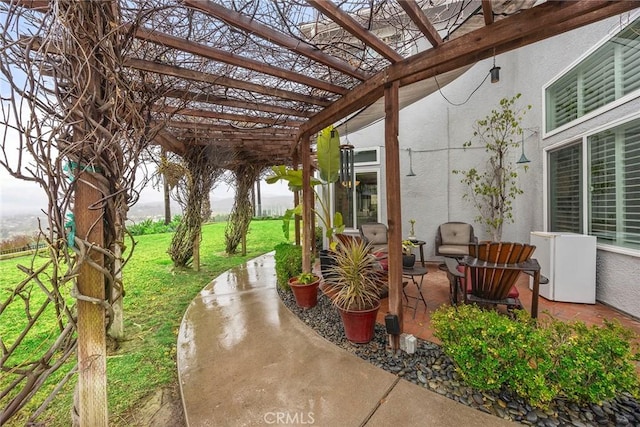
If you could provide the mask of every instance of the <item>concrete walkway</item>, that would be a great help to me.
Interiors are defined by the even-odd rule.
[[[306,425],[327,426],[498,426],[510,423],[455,402],[397,377],[370,364],[325,340],[302,322],[282,304],[276,291],[275,264],[273,254],[266,254],[219,276],[194,299],[186,312],[179,332],[177,356],[179,378],[187,426]]]

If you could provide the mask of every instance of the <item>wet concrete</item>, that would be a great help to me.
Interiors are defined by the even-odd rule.
[[[287,310],[280,300],[275,289],[275,266],[272,253],[250,261],[219,276],[194,299],[185,314],[178,336],[178,371],[186,420],[189,426],[300,425],[331,426],[384,426],[395,425],[474,426],[507,424],[507,422],[465,406],[398,378],[335,346],[322,338]]]

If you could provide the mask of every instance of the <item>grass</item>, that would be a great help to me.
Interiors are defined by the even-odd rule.
[[[132,258],[125,268],[124,277],[126,295],[124,301],[126,338],[119,344],[119,349],[110,352],[107,360],[110,425],[116,426],[127,425],[127,415],[138,402],[158,388],[167,387],[177,383],[177,375],[175,361],[177,332],[184,312],[193,298],[205,285],[227,269],[272,250],[275,245],[284,241],[280,220],[252,221],[247,241],[247,255],[243,257],[238,255],[228,256],[224,253],[224,222],[204,225],[200,252],[202,269],[198,272],[192,269],[175,269],[166,251],[170,244],[172,234],[145,235],[136,237],[137,244]],[[75,381],[67,387],[40,419],[51,426],[65,426],[70,424],[71,398]],[[27,257],[0,262],[0,277],[4,286],[0,291],[0,301],[4,302],[10,292],[6,285],[19,282],[21,273],[16,275],[15,264],[29,262]],[[15,337],[20,328],[16,326],[8,330],[6,325],[19,324],[24,316],[22,309],[16,306],[3,313],[0,323],[5,344],[10,344],[6,337]],[[34,340],[24,351],[29,354],[42,344]],[[53,329],[51,325],[39,325],[42,335]],[[10,425],[24,425],[24,418],[18,417]],[[31,413],[36,406],[28,406],[25,412]],[[0,384],[5,384],[8,378],[0,380]]]

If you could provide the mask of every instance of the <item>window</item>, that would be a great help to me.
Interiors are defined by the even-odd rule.
[[[584,214],[588,211],[587,226],[587,233],[597,237],[599,243],[640,250],[640,119],[636,119],[622,125],[587,136],[581,143],[571,145],[549,153],[549,231],[568,232],[582,232],[584,225]],[[587,185],[583,185],[583,156],[584,152],[588,153],[587,171],[586,175]]]
[[[379,221],[378,186],[378,173],[375,171],[357,171],[355,178],[356,185],[354,195],[350,190],[347,185],[342,185],[336,184],[335,189],[336,211],[341,212],[346,228],[357,228],[360,224]]]
[[[640,18],[632,22],[629,26],[588,56],[564,75],[545,89],[546,130],[551,131],[612,103],[622,98],[640,90],[640,75],[637,71],[640,66]]]

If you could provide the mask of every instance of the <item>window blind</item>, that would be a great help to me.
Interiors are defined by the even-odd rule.
[[[640,121],[636,121],[629,126],[623,131],[624,143],[624,159],[623,186],[624,186],[623,199],[624,212],[622,222],[623,222],[622,245],[634,247],[640,247]]]
[[[590,224],[589,234],[597,236],[599,240],[603,241],[615,242],[617,229],[616,206],[616,175],[615,134],[611,131],[606,131],[587,138],[590,149]]]
[[[552,130],[575,120],[580,117],[607,105],[624,96],[640,90],[640,19],[634,21],[624,30],[604,44],[545,90],[546,125],[547,131]]]
[[[583,215],[581,191],[582,183],[581,165],[582,161],[582,148],[581,143],[549,153],[549,170],[550,178],[549,182],[550,212],[550,231],[559,232],[569,232],[582,233]]]

